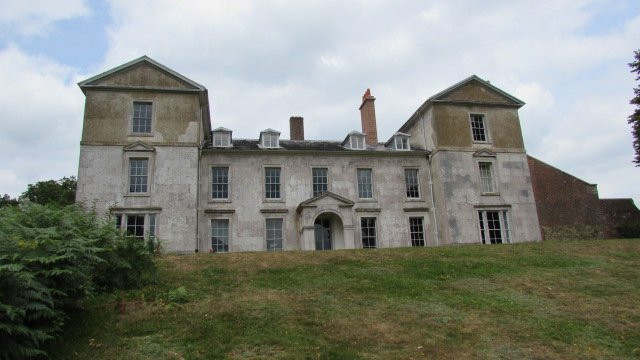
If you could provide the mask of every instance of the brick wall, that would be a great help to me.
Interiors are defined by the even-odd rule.
[[[635,205],[632,199],[628,198],[624,199],[600,199],[600,205],[604,220],[603,225],[605,237],[615,238],[624,236],[619,231],[619,227],[632,223],[640,224],[640,210]]]
[[[604,234],[603,219],[596,185],[588,183],[528,155],[528,160],[539,221],[544,239],[589,238],[602,238]]]

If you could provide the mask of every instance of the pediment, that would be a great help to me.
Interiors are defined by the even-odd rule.
[[[433,96],[431,100],[435,102],[441,101],[448,102],[479,103],[483,103],[496,105],[515,106],[521,107],[525,103],[507,93],[474,75],[451,87]]]
[[[91,87],[120,87],[168,89],[177,90],[204,90],[203,86],[166,67],[147,57],[145,56],[110,70],[79,83],[80,88]]]
[[[322,194],[304,201],[299,204],[299,207],[309,207],[321,205],[335,205],[345,207],[349,207],[355,204],[353,201],[331,192],[326,192]]]
[[[124,151],[139,152],[154,152],[155,148],[152,146],[145,143],[141,141],[137,141],[137,142],[131,144],[124,147],[123,149]]]
[[[493,152],[488,149],[480,149],[473,154],[473,157],[496,157],[496,153]]]

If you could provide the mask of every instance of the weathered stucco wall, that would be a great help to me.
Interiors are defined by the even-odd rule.
[[[293,155],[277,151],[258,151],[250,153],[236,153],[212,150],[204,152],[201,163],[201,218],[199,235],[201,250],[205,251],[211,247],[210,236],[210,220],[215,217],[230,219],[230,251],[256,251],[265,249],[265,218],[270,217],[284,217],[284,250],[301,249],[299,215],[295,212],[300,203],[312,197],[312,167],[323,167],[328,169],[329,191],[355,202],[354,207],[347,210],[351,219],[342,221],[354,224],[355,247],[361,247],[360,217],[372,216],[377,217],[378,247],[411,246],[409,232],[409,217],[424,216],[425,234],[428,246],[433,244],[431,213],[423,209],[431,206],[426,155],[410,156],[325,155],[314,153]],[[211,166],[229,166],[230,190],[229,201],[214,201],[211,197]],[[281,167],[281,179],[283,199],[279,201],[264,199],[264,166]],[[358,200],[356,173],[358,168],[371,168],[373,172],[373,200]],[[420,200],[406,199],[404,172],[405,167],[418,168],[420,183]],[[206,210],[234,210],[232,212],[213,215]],[[416,212],[406,212],[404,208],[423,208]],[[280,213],[264,213],[275,209],[286,212]]]
[[[469,243],[480,242],[478,219],[478,210],[487,209],[500,209],[507,210],[510,216],[511,242],[540,241],[540,235],[534,197],[531,187],[531,182],[525,153],[498,153],[495,158],[484,158],[480,160],[473,156],[473,152],[451,151],[441,151],[434,155],[433,162],[438,173],[433,175],[438,179],[437,186],[441,192],[437,198],[438,211],[442,213],[443,221],[440,228],[443,243],[447,244],[456,243]],[[487,161],[492,163],[497,189],[496,194],[482,195],[477,161]]]
[[[470,125],[470,114],[485,114],[485,122],[488,132],[490,146],[494,148],[515,149],[524,149],[524,145],[518,116],[517,109],[504,107],[472,106],[460,105],[434,104],[433,127],[436,134],[435,144],[439,147],[456,147],[461,148],[474,146]],[[488,147],[483,144],[482,147]]]
[[[194,93],[174,93],[147,91],[110,91],[90,90],[86,91],[85,114],[82,137],[82,142],[90,144],[107,144],[131,142],[138,140],[153,144],[197,144],[201,135],[198,131],[201,121],[201,113],[198,95]],[[133,101],[152,101],[152,131],[151,135],[133,136],[132,131]]]
[[[124,151],[122,146],[99,146],[81,145],[76,200],[89,209],[94,209],[98,215],[109,216],[115,207],[119,213],[139,214],[158,211],[157,220],[157,236],[164,250],[171,252],[187,252],[195,250],[196,228],[196,216],[198,147],[179,147],[157,146],[154,152],[137,152],[133,154]],[[149,157],[149,193],[144,195],[128,194],[128,157]]]
[[[179,89],[193,89],[193,87],[178,78],[165,73],[150,65],[141,63],[104,78],[97,82],[95,85],[121,87],[141,87],[141,86],[158,88]]]

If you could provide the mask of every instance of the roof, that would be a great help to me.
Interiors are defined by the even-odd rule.
[[[346,153],[359,152],[373,152],[380,153],[384,152],[405,153],[417,153],[424,154],[426,150],[414,147],[409,151],[397,151],[386,148],[382,145],[375,148],[369,147],[365,150],[354,150],[343,147],[341,142],[337,141],[303,140],[279,140],[279,148],[264,148],[259,146],[259,140],[255,139],[234,139],[231,147],[223,149],[214,148],[210,142],[205,145],[205,149],[214,149],[224,151],[245,150],[268,151],[274,152],[283,151],[342,151]]]
[[[409,118],[400,128],[399,131],[406,131],[407,128],[414,123],[427,108],[431,104],[440,102],[444,102],[443,97],[457,89],[472,82],[476,82],[489,89],[501,95],[509,100],[514,104],[510,105],[519,108],[525,104],[523,101],[491,84],[491,83],[482,79],[475,74],[443,90],[428,98]]]
[[[143,56],[92,77],[78,83],[81,88],[92,85],[92,83],[142,63],[147,63],[172,76],[177,78],[201,91],[207,90],[204,86],[180,74],[145,55]]]
[[[224,127],[219,127],[217,128],[212,130],[212,132],[231,132],[233,131]]]

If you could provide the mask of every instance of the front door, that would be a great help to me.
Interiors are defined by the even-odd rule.
[[[316,219],[314,224],[315,242],[316,246],[316,250],[332,250],[331,227],[331,223],[330,219]]]

